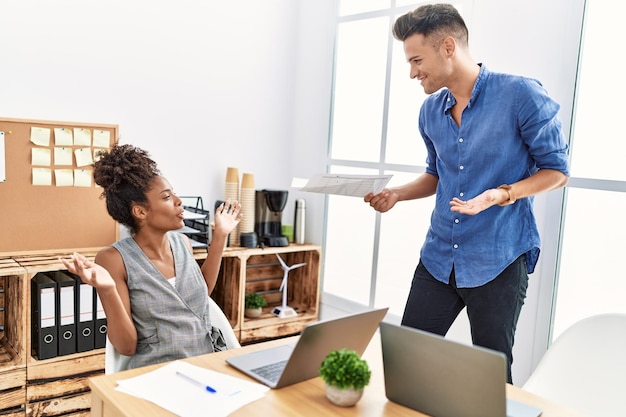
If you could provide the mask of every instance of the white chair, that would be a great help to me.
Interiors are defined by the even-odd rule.
[[[105,374],[110,374],[125,370],[127,367],[128,362],[131,357],[129,356],[122,355],[116,350],[107,337],[106,339],[105,352]]]
[[[222,332],[228,349],[239,348],[240,344],[226,316],[222,310],[213,299],[209,296],[209,313],[212,325],[220,329]],[[127,366],[130,356],[121,355],[119,352],[117,352],[107,337],[105,349],[105,374],[109,374],[121,371],[127,369]]]
[[[228,319],[225,314],[216,302],[209,296],[209,312],[211,323],[214,326],[220,329],[222,332],[228,349],[232,349],[241,347],[238,339]]]
[[[567,406],[589,416],[606,417],[626,417],[626,404],[624,397],[626,390],[626,314],[601,314],[584,319],[571,326],[553,342],[524,386],[524,390],[534,393],[554,402]]]

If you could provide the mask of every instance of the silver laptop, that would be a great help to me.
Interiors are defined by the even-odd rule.
[[[226,359],[228,364],[272,388],[276,389],[297,383],[317,376],[319,367],[326,356],[331,350],[345,348],[357,351],[361,356],[378,327],[387,312],[388,307],[350,315],[335,319],[317,322],[309,324],[304,328],[296,343],[278,346],[259,351],[247,353]]]
[[[439,417],[538,417],[543,413],[540,409],[506,398],[506,357],[503,353],[480,347],[458,343],[434,334],[403,326],[382,322],[380,326],[386,396],[390,400],[420,412]]]

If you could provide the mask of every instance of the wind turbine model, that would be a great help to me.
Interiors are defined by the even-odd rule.
[[[306,263],[295,264],[291,266],[287,266],[280,256],[276,254],[277,258],[278,258],[284,273],[283,279],[279,290],[282,291],[282,305],[275,307],[272,311],[272,313],[280,318],[292,317],[297,315],[297,312],[292,308],[287,305],[287,283],[288,275],[289,271],[305,265]]]

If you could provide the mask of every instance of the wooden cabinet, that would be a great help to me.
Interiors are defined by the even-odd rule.
[[[2,290],[0,299],[4,307],[0,335],[0,416],[59,416],[86,417],[90,415],[90,392],[87,379],[104,373],[104,348],[87,352],[67,355],[44,360],[39,360],[31,355],[31,278],[39,272],[55,271],[65,269],[58,257],[69,257],[71,252],[49,252],[21,255],[0,258],[0,283]],[[82,251],[92,261],[96,252]]]
[[[224,254],[220,275],[212,296],[223,309],[240,341],[243,344],[260,340],[299,333],[308,322],[319,320],[319,292],[321,247],[314,245],[292,245],[286,247],[246,248],[227,248]],[[281,318],[271,313],[273,309],[282,304],[282,293],[279,289],[283,278],[283,270],[277,256],[279,254],[288,267],[297,263],[305,263],[305,265],[289,272],[287,284],[287,304],[295,310],[298,315]],[[262,294],[268,302],[260,318],[248,318],[244,316],[244,295],[252,290]]]
[[[31,355],[31,278],[40,272],[56,271],[66,269],[58,258],[71,256],[72,250],[18,254],[11,256],[0,256],[0,416],[58,416],[85,417],[90,416],[90,392],[87,379],[104,373],[104,348],[42,360]],[[293,245],[286,247],[258,249],[226,248],[218,282],[212,296],[223,309],[242,344],[258,340],[299,333],[307,323],[319,319],[319,297],[320,247],[312,245]],[[280,255],[287,265],[303,262],[307,265],[289,272],[288,285],[288,304],[297,311],[296,317],[278,318],[271,313],[272,308],[281,304],[281,293],[278,289],[284,273],[275,254]],[[243,301],[245,293],[252,290],[263,293],[269,303],[262,316],[256,319],[245,318]],[[92,261],[98,250],[75,249]],[[206,250],[196,250],[194,255],[200,264],[206,257]]]
[[[23,300],[25,296],[25,279],[26,271],[21,267],[12,258],[0,258],[0,284],[1,288],[0,301],[2,308],[0,315],[0,323],[2,327],[0,331],[0,410],[14,410],[17,415],[25,415],[23,408],[25,402],[26,390],[25,343],[26,342],[23,306],[14,302],[17,298]]]

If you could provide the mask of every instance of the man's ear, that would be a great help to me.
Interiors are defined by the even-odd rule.
[[[456,47],[456,42],[454,38],[450,36],[447,36],[443,41],[442,46],[441,46],[445,53],[447,57],[451,57],[455,53]]]

